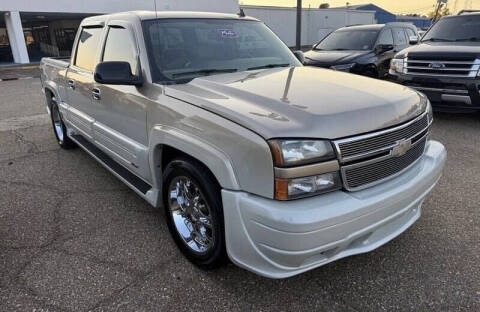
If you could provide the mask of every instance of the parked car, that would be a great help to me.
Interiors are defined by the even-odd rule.
[[[381,24],[354,26],[343,27],[333,32],[326,37],[305,54],[305,65],[315,66],[353,73],[378,78],[383,78],[387,76],[391,60],[396,53],[406,48],[411,44],[415,44],[418,40],[418,34],[417,29],[413,24],[407,23],[389,23],[387,24]]]
[[[426,30],[420,29],[422,30],[418,30],[419,39],[420,39],[424,36],[427,31],[428,30]]]
[[[400,83],[418,90],[426,94],[436,109],[446,111],[469,112],[480,111],[480,13],[470,13],[462,15],[444,17],[435,24],[424,36],[419,44],[402,51],[396,55],[391,64],[390,74]]]
[[[396,84],[302,65],[291,51],[264,24],[253,18],[227,14],[182,12],[129,12],[87,18],[81,23],[70,60],[43,58],[41,64],[42,85],[56,138],[63,149],[78,145],[153,206],[164,208],[169,229],[180,250],[193,262],[203,268],[212,268],[223,264],[227,257],[243,268],[268,277],[282,278],[294,275],[347,256],[373,250],[403,232],[420,217],[422,202],[440,178],[447,153],[441,143],[429,139],[429,128],[433,118],[429,100],[418,92]],[[255,41],[250,45],[244,45],[245,41]]]

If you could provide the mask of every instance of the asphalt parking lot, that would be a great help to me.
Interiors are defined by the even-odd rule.
[[[80,149],[65,151],[57,147],[46,113],[38,78],[0,82],[0,311],[293,311],[480,311],[480,114],[464,115],[436,114],[432,137],[446,144],[449,154],[444,176],[425,203],[421,219],[402,235],[386,245],[370,253],[347,258],[286,280],[268,280],[231,265],[216,271],[203,272],[189,263],[176,248],[165,224],[163,212],[152,208]]]

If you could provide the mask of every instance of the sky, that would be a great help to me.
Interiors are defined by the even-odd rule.
[[[303,0],[303,6],[306,7],[310,6],[316,8],[322,3],[329,3],[330,7],[345,6],[347,1],[352,5],[358,4],[373,3],[393,13],[401,14],[402,13],[409,13],[426,14],[434,9],[434,7],[436,0]],[[285,6],[291,7],[296,6],[296,0],[239,0],[240,4],[251,5]],[[457,11],[464,9],[471,3],[471,9],[480,9],[480,0],[449,0],[448,3],[449,8],[453,11],[455,6]]]

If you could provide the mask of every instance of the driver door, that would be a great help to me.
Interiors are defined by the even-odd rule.
[[[151,176],[148,161],[148,137],[146,123],[146,116],[147,106],[144,96],[140,93],[142,86],[101,84],[94,81],[94,89],[98,93],[92,98],[96,102],[97,112],[95,117],[94,130],[96,144],[116,161],[148,182],[151,180]],[[139,51],[134,31],[132,25],[123,21],[110,21],[107,26],[107,35],[100,61],[123,61],[129,63],[133,75],[137,75],[140,67],[139,60]]]
[[[377,68],[379,77],[382,78],[387,76],[389,70],[391,58],[392,59],[396,53],[394,48],[393,50],[386,51],[378,55]],[[392,30],[393,29],[387,28],[383,30],[380,34],[376,45],[394,45],[394,40]]]

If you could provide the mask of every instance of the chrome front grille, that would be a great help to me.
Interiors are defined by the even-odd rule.
[[[424,59],[417,57],[409,57],[405,59],[405,74],[418,75],[439,76],[452,77],[473,78],[477,76],[480,68],[480,59],[452,59],[446,60]]]
[[[347,162],[366,157],[382,153],[396,145],[399,140],[406,139],[411,139],[428,128],[429,122],[427,114],[424,114],[411,121],[398,127],[375,133],[348,139],[336,141],[337,148],[342,162]]]
[[[377,184],[398,174],[416,162],[422,155],[425,149],[429,126],[431,121],[426,113],[425,113],[406,123],[396,127],[377,132],[350,138],[334,141],[341,165],[341,173],[345,190],[354,191],[366,188]]]
[[[382,160],[373,162],[366,164],[346,166],[342,170],[342,174],[344,178],[344,184],[347,189],[352,190],[363,188],[378,182],[392,177],[401,172],[410,166],[421,157],[425,149],[426,141],[426,136],[420,140],[409,150],[404,155],[397,157],[389,157]]]

